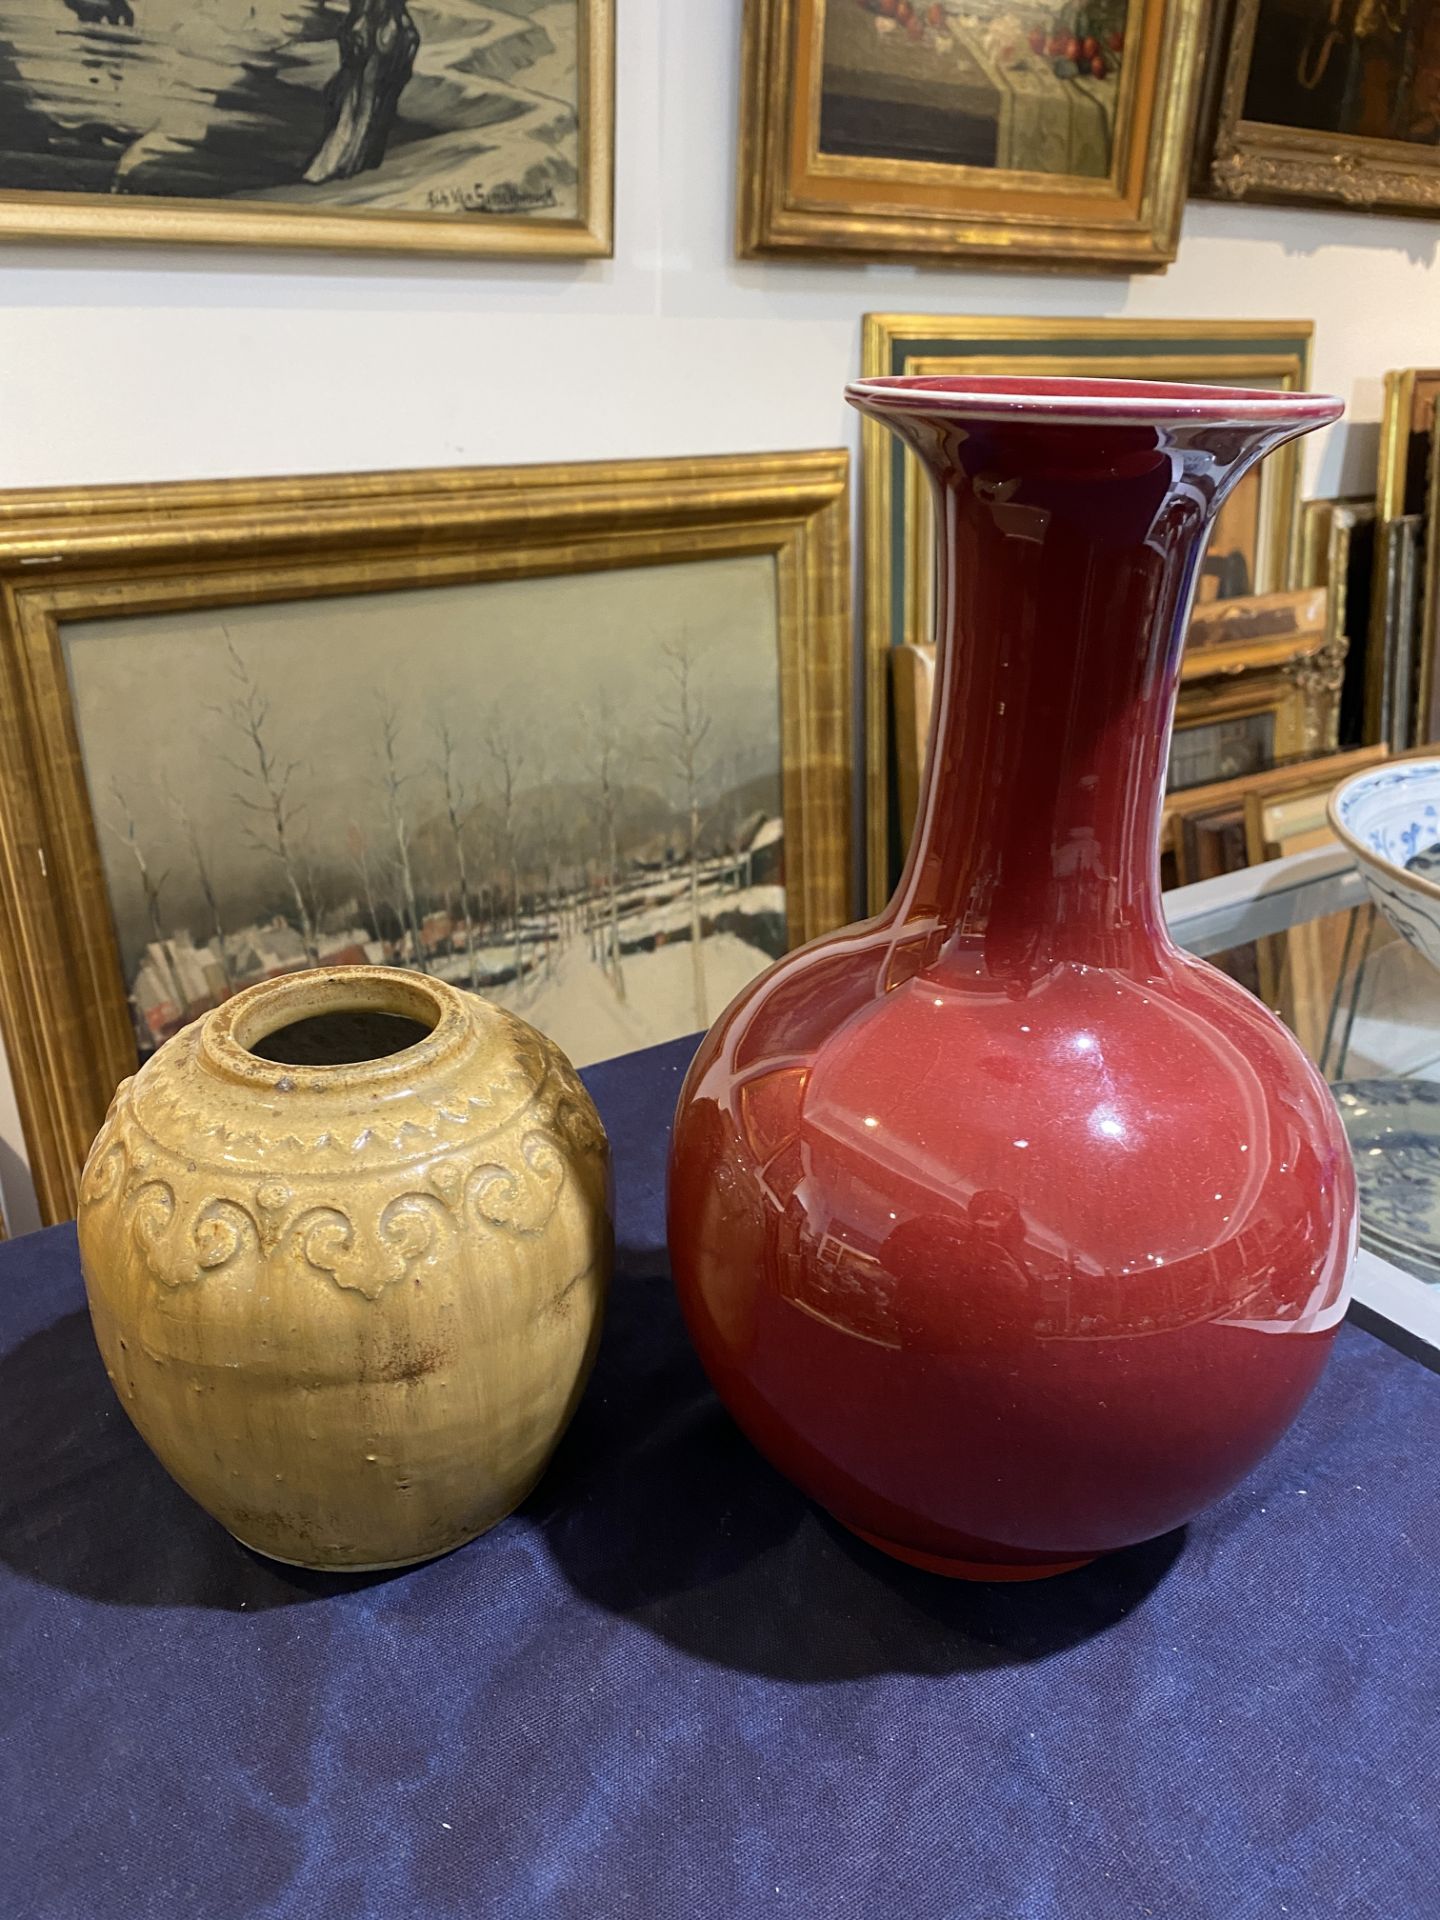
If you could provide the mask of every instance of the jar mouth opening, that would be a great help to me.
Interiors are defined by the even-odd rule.
[[[230,1076],[285,1091],[302,1077],[310,1087],[408,1076],[452,1044],[464,1016],[455,989],[422,975],[380,966],[299,971],[246,989],[206,1018],[202,1040],[211,1061]]]
[[[244,1043],[246,1051],[274,1064],[316,1067],[355,1065],[392,1057],[423,1041],[433,1029],[433,1025],[402,1015],[370,1008],[340,1009],[304,1014]]]

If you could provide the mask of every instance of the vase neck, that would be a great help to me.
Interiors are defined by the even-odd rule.
[[[1312,420],[1165,421],[971,416],[962,411],[898,412],[859,396],[856,403],[886,419],[920,455],[932,483],[937,525],[937,671],[930,749],[909,859],[891,911],[896,922],[924,933],[933,958],[1009,980],[1031,978],[1064,961],[1148,972],[1167,943],[1159,890],[1158,839],[1174,699],[1196,575],[1214,512],[1254,460]]]

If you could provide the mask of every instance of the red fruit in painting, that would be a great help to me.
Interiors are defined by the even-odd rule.
[[[934,0],[934,3],[930,6],[927,17],[928,23],[931,27],[938,29],[944,25],[944,10],[938,0]]]
[[[1099,44],[1094,36],[1087,36],[1080,42],[1080,51],[1086,61],[1093,60],[1099,50]]]
[[[1072,35],[1066,39],[1061,50],[1063,57],[1078,64],[1081,49],[1079,40]]]
[[[1043,54],[1046,46],[1046,37],[1042,28],[1033,28],[1028,35],[1028,43],[1032,52],[1037,55]]]
[[[1113,31],[1107,37],[1107,46],[1111,52],[1118,53],[1123,50],[1124,42],[1124,35],[1122,31]]]
[[[897,0],[895,11],[895,16],[901,24],[909,26],[915,18],[914,7],[911,0]]]
[[[1094,77],[1098,79],[1104,78],[1109,70],[1103,55],[1096,53],[1090,61],[1090,70]]]

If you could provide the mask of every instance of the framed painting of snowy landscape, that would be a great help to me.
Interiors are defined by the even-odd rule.
[[[8,0],[0,9],[0,238],[56,237],[471,253],[607,255],[611,252],[614,0],[239,0]]]
[[[0,1013],[41,1208],[53,1220],[70,1211],[78,1167],[118,1080],[179,1028],[247,984],[305,966],[364,962],[420,968],[497,1000],[551,1034],[580,1065],[705,1027],[744,984],[790,947],[852,913],[847,458],[827,453],[0,495],[0,857]]]

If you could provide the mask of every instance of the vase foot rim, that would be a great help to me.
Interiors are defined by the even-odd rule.
[[[246,1539],[229,1529],[237,1543],[264,1559],[280,1565],[314,1573],[333,1575],[356,1575],[399,1570],[419,1566],[444,1557],[468,1544],[481,1534],[473,1534],[445,1546],[440,1546],[400,1558],[371,1561],[362,1563],[310,1560],[302,1560],[284,1555]]]
[[[906,1547],[859,1527],[850,1526],[849,1530],[872,1547],[906,1564],[944,1577],[978,1583],[1011,1583],[1041,1580],[1072,1572],[1090,1564],[1100,1556],[1090,1555],[1048,1562],[1010,1563],[973,1560],[929,1553]]]

